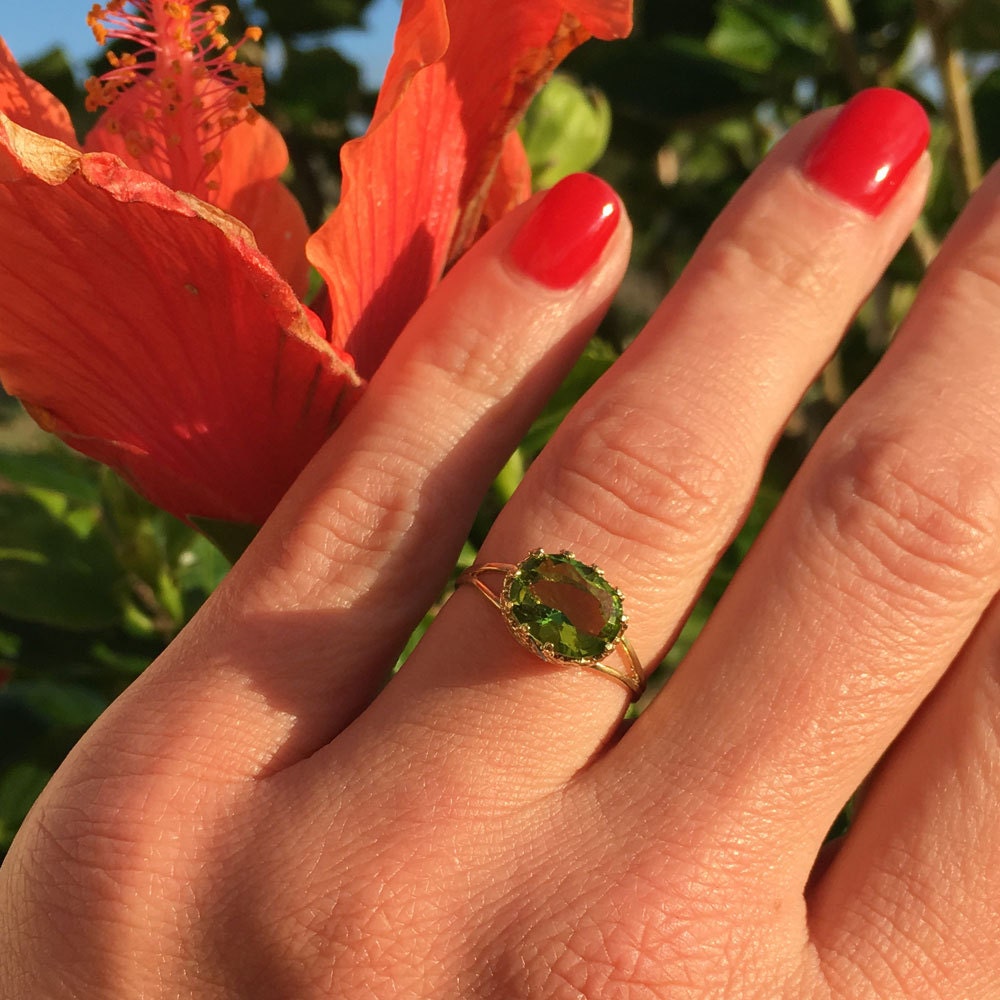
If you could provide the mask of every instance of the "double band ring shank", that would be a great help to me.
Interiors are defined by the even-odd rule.
[[[471,584],[501,612],[514,638],[538,657],[552,664],[574,664],[598,671],[614,679],[627,688],[634,702],[645,690],[645,677],[634,651],[624,634],[627,624],[621,592],[609,585],[599,568],[580,563],[569,551],[550,556],[538,548],[519,564],[492,562],[472,566],[460,575],[458,584]],[[497,573],[505,575],[498,595],[482,576]],[[619,655],[621,667],[603,661],[614,653]],[[589,619],[587,628],[574,624],[581,619]],[[576,607],[567,611],[563,603],[572,603]]]

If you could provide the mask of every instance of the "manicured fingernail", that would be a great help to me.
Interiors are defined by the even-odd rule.
[[[575,285],[595,266],[618,224],[620,213],[620,203],[612,188],[602,180],[590,174],[581,173],[569,176],[557,183],[544,197],[512,241],[508,252],[513,263],[524,273],[538,282],[553,289],[564,289]]]
[[[808,156],[804,171],[814,182],[840,198],[874,216],[882,212],[928,145],[930,132],[927,116],[917,101],[899,91],[883,88],[875,88],[859,92],[848,102]]]

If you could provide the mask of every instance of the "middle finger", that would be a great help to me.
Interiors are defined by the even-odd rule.
[[[907,233],[918,210],[927,180],[927,121],[917,103],[893,91],[868,91],[840,113],[823,112],[793,129],[714,225],[686,272],[633,346],[565,422],[496,523],[480,554],[481,560],[516,564],[533,548],[572,549],[584,563],[600,565],[627,596],[631,640],[641,663],[654,666],[746,511],[771,446],[807,385],[830,354],[847,323]],[[539,791],[558,785],[588,760],[617,723],[629,693],[591,669],[547,665],[514,642],[500,614],[469,586],[451,600],[406,667],[372,708],[372,723],[399,735],[435,731],[438,746],[459,749],[456,767],[490,771],[508,785]]]

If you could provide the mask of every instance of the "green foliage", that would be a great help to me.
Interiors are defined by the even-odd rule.
[[[149,664],[215,588],[230,564],[205,538],[142,500],[114,475],[27,429],[21,418],[10,414],[0,429],[0,853],[6,848],[35,796],[67,752],[110,702]]]
[[[958,43],[967,51],[994,54],[1000,47],[1000,11],[995,0],[963,0],[962,4],[945,5],[950,20],[954,22]]]
[[[310,34],[323,34],[341,27],[356,27],[360,25],[363,12],[370,0],[295,0],[294,4],[285,0],[256,0],[255,6],[266,14],[268,28],[285,38],[295,35]]]
[[[813,71],[824,59],[830,32],[825,22],[802,16],[799,10],[782,10],[762,0],[743,0],[743,2],[720,5],[717,22],[706,40],[707,51],[720,60],[758,73],[773,72],[778,68],[779,59],[782,74]]]
[[[190,520],[198,529],[204,538],[212,543],[220,554],[224,554],[231,562],[235,562],[242,554],[258,532],[257,526],[238,522],[222,521],[191,516]]]
[[[344,123],[347,117],[358,108],[359,75],[357,67],[333,49],[321,47],[303,49],[289,48],[286,54],[286,67],[280,78],[269,88],[269,102],[278,104],[283,115],[287,115],[290,128],[311,131],[319,121]]]
[[[84,98],[66,54],[58,49],[52,49],[38,58],[25,64],[23,68],[28,75],[41,82],[69,109],[72,116],[77,120],[83,116],[84,112],[83,108]]]
[[[0,850],[6,850],[35,800],[44,788],[53,772],[32,762],[24,761],[13,765],[0,774]]]
[[[27,494],[0,495],[0,616],[71,630],[101,629],[110,626],[118,616],[117,590],[122,586],[123,576],[108,538],[97,527],[89,513],[71,507],[65,494],[47,491],[44,500]]]
[[[1000,160],[1000,69],[995,69],[981,80],[975,91],[973,99],[973,106],[982,155],[985,163],[991,163]]]

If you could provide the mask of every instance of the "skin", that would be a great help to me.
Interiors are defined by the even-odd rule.
[[[497,612],[470,587],[456,592],[402,672],[381,690],[399,647],[444,584],[481,494],[597,323],[624,270],[630,233],[624,218],[596,268],[576,288],[553,292],[515,270],[505,251],[533,204],[507,218],[463,260],[417,315],[351,417],[307,470],[206,608],[160,660],[95,725],[41,797],[0,873],[1,998],[419,998],[597,1000],[995,998],[999,993],[1000,617],[990,605],[1000,584],[1000,173],[993,172],[955,228],[886,358],[825,432],[681,669],[628,733],[618,732],[628,693],[597,672],[546,666],[513,642]],[[807,148],[832,119],[823,112],[784,139],[708,234],[698,255],[639,339],[569,417],[496,524],[480,558],[514,562],[538,544],[597,563],[627,595],[631,640],[643,664],[656,663],[746,510],[772,442],[916,217],[930,168],[922,159],[881,217],[873,218],[808,183],[800,169]],[[877,763],[856,824],[834,854],[815,859],[838,808]]]

